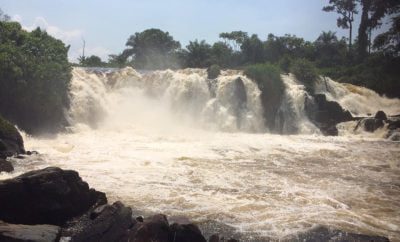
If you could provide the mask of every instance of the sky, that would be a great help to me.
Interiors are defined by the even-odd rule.
[[[328,0],[199,0],[116,0],[111,1],[101,0],[0,0],[0,8],[14,20],[19,22],[27,30],[31,30],[39,26],[46,29],[48,33],[70,45],[69,60],[76,62],[77,57],[82,54],[83,38],[86,42],[85,55],[98,55],[106,62],[108,55],[120,53],[125,47],[126,40],[131,35],[149,28],[158,28],[169,33],[184,46],[195,39],[202,40],[212,43],[219,40],[219,33],[240,30],[253,34],[257,34],[264,41],[268,34],[283,35],[287,33],[294,34],[307,40],[314,41],[322,31],[336,31],[338,36],[348,36],[348,30],[339,29],[336,25],[337,13],[322,12],[323,6],[327,5]],[[355,26],[358,26],[360,16],[357,16]],[[356,36],[356,28],[352,36]]]

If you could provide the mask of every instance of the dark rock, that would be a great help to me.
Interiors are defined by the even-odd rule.
[[[356,130],[361,127],[362,127],[364,131],[371,132],[373,132],[380,128],[384,127],[384,121],[379,119],[373,118],[364,118],[360,120],[359,120],[354,130]]]
[[[378,111],[375,115],[375,119],[382,120],[384,121],[387,120],[387,115],[382,111]]]
[[[229,103],[231,103],[231,107],[233,108],[233,112],[237,118],[237,127],[240,128],[241,126],[241,117],[244,110],[246,110],[247,106],[247,97],[246,88],[243,81],[240,77],[237,77],[233,82],[233,90]]]
[[[40,170],[32,171],[11,179],[0,181],[0,219],[10,223],[31,224],[48,224],[61,225],[71,218],[82,214],[94,205],[105,204],[107,200],[104,193],[99,192],[89,188],[88,184],[81,179],[76,171],[68,170],[64,170],[54,167],[50,167]]]
[[[400,119],[394,119],[386,121],[388,122],[388,129],[390,130],[394,130],[400,128]]]
[[[52,225],[32,225],[10,224],[0,221],[0,241],[20,242],[27,241],[50,242],[54,241],[58,241],[60,236],[60,227]]]
[[[138,216],[137,218],[136,216],[136,221],[140,222],[144,222],[144,220],[143,216]]]
[[[170,226],[170,241],[179,242],[206,242],[206,240],[201,233],[201,232],[197,226],[193,224],[179,224],[175,223]]]
[[[132,212],[130,208],[125,206],[120,202],[116,202],[112,205],[102,205],[95,208],[78,218],[67,223],[67,227],[62,230],[62,237],[69,237],[71,242],[87,242],[128,241],[128,230],[134,225],[134,221],[132,219]]]
[[[219,242],[220,240],[219,235],[218,234],[215,234],[211,235],[208,241],[211,242]]]
[[[11,162],[8,161],[1,158],[0,159],[0,172],[12,172],[14,169],[11,163]]]
[[[343,242],[362,242],[366,241],[373,242],[389,242],[388,238],[377,236],[373,236],[357,234],[350,233],[338,230],[329,229],[324,227],[317,227],[307,232],[293,236],[290,236],[281,240],[282,241],[292,241],[313,242],[320,241]]]
[[[309,118],[321,131],[325,135],[337,135],[338,132],[335,125],[339,123],[354,120],[350,112],[344,109],[336,102],[327,100],[325,94],[315,94],[313,98],[307,97],[305,100],[305,109],[306,113]]]
[[[221,73],[220,67],[219,66],[214,64],[215,65],[211,65],[208,69],[207,67],[207,78],[210,79],[216,79]]]
[[[129,242],[146,242],[150,241],[165,242],[169,242],[170,230],[168,222],[166,215],[158,214],[146,220],[142,223],[137,223],[132,229],[129,236]]]
[[[386,133],[386,137],[388,140],[395,141],[400,141],[400,129],[395,129],[397,130],[389,130],[387,134]]]
[[[16,128],[9,122],[0,117],[0,158],[4,158],[17,154],[25,153],[23,141],[22,137]]]
[[[239,242],[239,240],[233,239],[228,239],[227,242]]]

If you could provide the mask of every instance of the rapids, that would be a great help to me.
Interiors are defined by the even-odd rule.
[[[286,89],[280,109],[287,120],[283,130],[289,131],[294,125],[300,133],[296,135],[282,135],[272,134],[264,127],[260,92],[256,85],[239,71],[225,71],[214,81],[207,80],[206,70],[194,69],[139,72],[131,68],[112,70],[74,68],[71,92],[71,108],[67,113],[71,125],[68,132],[52,137],[35,138],[24,135],[26,150],[37,150],[42,154],[21,160],[12,160],[16,170],[12,174],[0,174],[0,179],[12,177],[32,169],[54,166],[77,170],[90,186],[106,193],[110,201],[120,200],[141,213],[148,214],[161,212],[173,216],[186,216],[198,222],[212,220],[232,226],[240,232],[248,235],[247,239],[251,241],[254,234],[277,239],[307,230],[316,225],[322,225],[351,232],[386,236],[395,241],[400,241],[400,143],[383,140],[380,131],[367,135],[353,133],[351,124],[341,124],[339,137],[327,137],[320,135],[318,130],[308,119],[304,112],[304,99],[307,94],[303,86],[291,75],[282,76]],[[400,100],[382,97],[368,89],[321,79],[316,88],[317,92],[326,93],[328,99],[337,101],[355,115],[363,116],[383,109],[388,114],[400,114]]]

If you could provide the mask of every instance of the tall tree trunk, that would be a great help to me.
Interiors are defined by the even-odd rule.
[[[362,11],[361,20],[358,31],[358,58],[361,60],[365,58],[367,54],[368,40],[368,31],[370,26],[370,21],[368,13],[370,9],[371,5],[371,0],[362,0]]]

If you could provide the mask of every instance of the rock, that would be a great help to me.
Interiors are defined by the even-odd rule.
[[[214,64],[215,65],[211,65],[208,69],[207,67],[207,78],[210,79],[215,79],[221,74],[221,70],[219,66]]]
[[[397,130],[389,130],[387,134],[386,133],[386,137],[388,140],[395,141],[400,141],[400,129],[395,129]]]
[[[387,120],[387,115],[382,111],[378,111],[375,115],[375,119],[382,120],[384,121]]]
[[[219,235],[218,234],[215,234],[211,235],[208,241],[211,242],[219,242],[220,240]]]
[[[81,179],[76,171],[68,170],[64,170],[54,167],[50,167],[40,170],[32,171],[11,179],[0,181],[0,219],[9,223],[28,224],[46,224],[61,225],[71,218],[82,214],[96,204],[105,204],[107,200],[104,193],[99,192],[89,188],[88,184]]]
[[[325,94],[315,94],[313,98],[307,97],[305,100],[305,109],[306,113],[309,118],[321,131],[325,135],[337,135],[338,133],[336,126],[339,123],[354,120],[350,112],[344,109],[336,102],[327,100]]]
[[[197,226],[193,224],[179,224],[175,223],[170,226],[170,241],[179,242],[206,242],[206,240]]]
[[[31,225],[11,224],[5,223],[2,221],[0,221],[0,241],[11,241],[15,242],[20,241],[28,241],[47,242],[58,241],[60,234],[60,227],[52,225]]]
[[[112,205],[102,205],[95,208],[75,220],[68,222],[66,228],[63,228],[62,237],[68,237],[70,242],[88,242],[127,241],[128,237],[128,231],[134,224],[132,217],[132,212],[129,207],[125,207],[119,200]]]
[[[129,236],[129,242],[146,242],[150,241],[165,242],[169,242],[170,230],[168,221],[165,215],[159,214],[147,219],[142,223],[137,223],[132,229]]]
[[[388,122],[388,129],[391,130],[399,129],[400,127],[400,119],[394,119],[386,121]]]
[[[244,110],[246,110],[247,104],[247,97],[246,88],[243,81],[240,77],[237,77],[233,82],[233,91],[230,99],[229,102],[231,105],[232,110],[233,108],[233,112],[237,118],[237,127],[240,128],[241,126],[241,117]]]
[[[370,132],[374,132],[378,129],[384,127],[384,121],[379,119],[373,118],[364,118],[360,120],[359,120],[354,130],[356,130],[361,127],[362,127],[364,131]]]
[[[4,159],[0,158],[0,172],[12,172],[14,169],[11,163],[11,162],[8,161]]]
[[[4,158],[17,154],[25,153],[23,141],[22,137],[18,131],[11,123],[0,117],[0,158]]]
[[[357,234],[350,233],[338,230],[331,229],[323,227],[317,227],[307,232],[293,236],[287,237],[279,241],[295,241],[310,242],[319,241],[346,242],[344,241],[353,242],[362,242],[366,241],[375,242],[389,242],[388,238],[377,236],[373,236]]]

